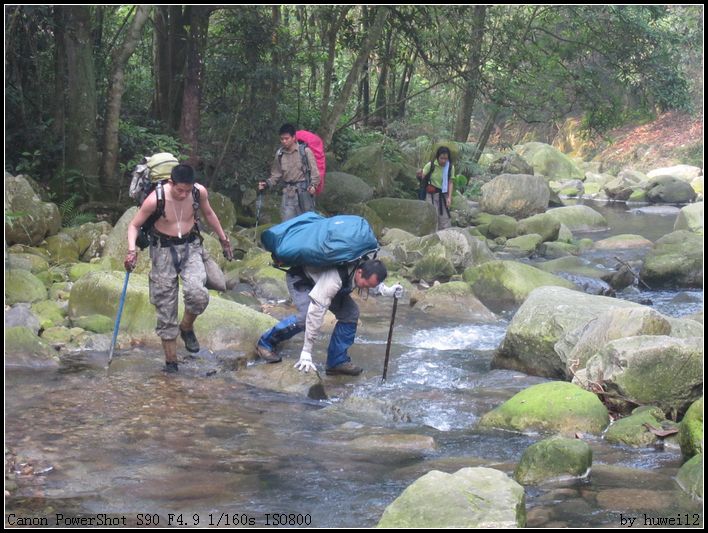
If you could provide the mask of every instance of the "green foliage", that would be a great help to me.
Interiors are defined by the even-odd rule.
[[[704,159],[703,155],[704,151],[703,141],[700,141],[679,151],[679,158],[686,164],[703,168]]]
[[[140,163],[145,156],[161,152],[168,152],[180,158],[183,146],[178,139],[170,135],[160,132],[157,128],[153,129],[130,122],[121,120],[119,124],[119,141],[121,149],[121,154],[119,166],[122,174],[131,172],[135,166]]]
[[[80,212],[77,208],[77,204],[81,199],[79,195],[74,194],[58,205],[62,221],[62,227],[75,227],[90,222],[96,222],[96,215],[92,213],[86,213]]]

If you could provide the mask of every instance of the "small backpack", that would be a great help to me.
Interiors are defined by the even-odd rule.
[[[153,226],[160,216],[164,216],[165,208],[164,182],[170,178],[172,169],[179,164],[175,156],[169,153],[160,153],[144,158],[144,162],[136,166],[132,174],[131,184],[129,190],[129,196],[135,200],[140,207],[145,200],[154,190],[157,197],[157,208],[141,227],[136,240],[137,246],[142,250],[149,246]],[[197,188],[193,187],[192,191],[195,220],[198,224],[198,213],[200,194]]]
[[[326,159],[323,140],[318,135],[306,130],[297,130],[295,136],[298,143],[298,148],[302,162],[303,172],[307,178],[308,186],[311,180],[311,171],[309,161],[305,152],[305,148],[310,148],[315,158],[320,177],[320,181],[315,191],[315,195],[321,194],[324,188],[326,169]],[[277,153],[279,164],[283,154],[283,150],[281,147]]]

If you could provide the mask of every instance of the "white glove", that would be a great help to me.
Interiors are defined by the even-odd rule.
[[[385,296],[392,296],[398,299],[402,297],[404,290],[401,284],[395,284],[388,288],[383,282],[379,286],[379,293]]]
[[[306,374],[311,368],[315,372],[317,372],[317,369],[315,365],[312,361],[312,358],[310,353],[303,351],[300,356],[300,359],[295,363],[294,367],[300,371],[304,371]]]

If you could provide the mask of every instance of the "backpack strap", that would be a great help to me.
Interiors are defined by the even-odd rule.
[[[309,188],[311,181],[311,169],[309,161],[305,149],[307,148],[307,144],[301,141],[297,141],[298,145],[298,150],[301,158],[303,174],[306,176],[307,187]],[[277,158],[282,172],[282,157],[284,152],[281,146],[276,153]]]

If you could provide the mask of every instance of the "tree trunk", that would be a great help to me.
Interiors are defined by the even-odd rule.
[[[358,76],[364,63],[368,57],[375,44],[381,36],[386,21],[389,15],[390,11],[387,7],[382,6],[377,8],[373,26],[370,29],[367,36],[363,42],[353,66],[348,75],[341,92],[335,101],[331,111],[325,116],[323,116],[319,130],[326,146],[331,143],[337,124],[345,109],[355,85]]]
[[[77,172],[83,177],[89,196],[98,194],[99,159],[97,141],[97,107],[93,53],[93,44],[91,38],[91,15],[90,8],[86,6],[65,6],[65,41],[67,56],[67,82],[68,86],[66,120],[66,168]]]
[[[155,24],[154,55],[155,87],[153,108],[157,118],[163,122],[171,133],[177,132],[181,123],[181,108],[183,100],[185,71],[186,67],[186,50],[188,38],[185,28],[186,19],[181,6],[161,6],[156,9]]]
[[[481,63],[481,52],[484,30],[486,10],[486,6],[480,5],[473,6],[472,25],[472,42],[469,56],[463,76],[464,80],[464,86],[461,105],[458,111],[454,133],[454,140],[460,142],[466,142],[470,131],[470,124],[472,112],[479,88],[479,84]]]
[[[321,110],[321,117],[325,116],[329,108],[329,104],[331,95],[331,87],[334,71],[334,65],[336,53],[336,44],[339,31],[344,22],[348,13],[354,6],[339,6],[340,13],[333,13],[333,19],[330,24],[326,33],[327,55],[327,59],[324,66],[323,85],[323,92]]]
[[[401,119],[405,117],[407,98],[410,87],[410,82],[414,72],[416,59],[418,54],[416,49],[414,48],[410,58],[406,64],[403,73],[397,99],[398,105],[396,113],[396,118]]]
[[[52,130],[56,141],[59,146],[65,147],[65,116],[66,94],[67,83],[66,78],[67,69],[66,54],[64,31],[64,21],[61,7],[54,7],[53,12],[55,47],[54,90],[54,98]],[[61,162],[58,170],[63,171],[65,167],[65,150],[62,150]]]
[[[376,108],[377,125],[385,126],[387,118],[387,101],[389,79],[390,59],[393,37],[393,29],[387,35],[383,54],[381,58],[379,77],[375,104]]]
[[[117,167],[119,147],[118,131],[122,98],[125,88],[124,69],[130,57],[138,45],[143,27],[148,19],[151,10],[150,6],[139,6],[122,45],[114,50],[112,60],[112,70],[106,108],[104,134],[103,161],[101,175],[102,186],[105,188],[116,182],[120,185],[120,180],[114,180],[114,175]]]
[[[494,105],[492,110],[478,139],[476,147],[476,151],[472,159],[477,164],[488,141],[501,109],[499,105]]]
[[[196,168],[200,159],[198,155],[198,133],[200,125],[201,97],[201,88],[203,73],[203,60],[202,56],[206,46],[209,18],[212,6],[195,5],[187,8],[187,17],[189,21],[190,33],[187,45],[187,60],[182,105],[181,120],[179,130],[180,139],[187,147],[188,158],[187,163]]]

